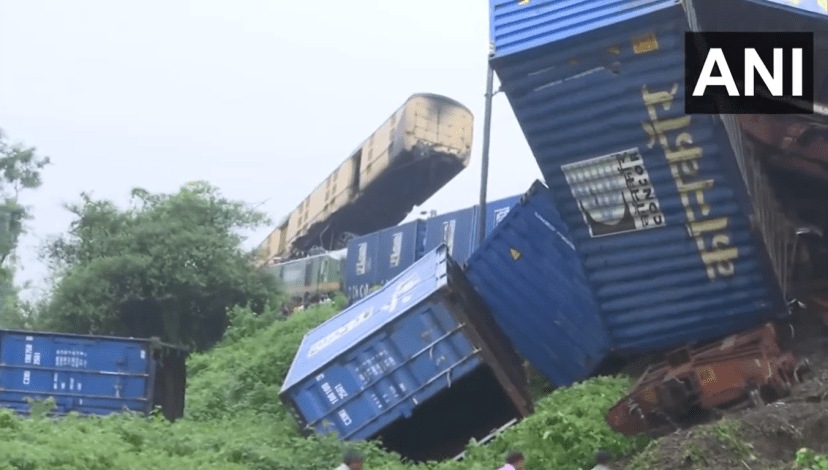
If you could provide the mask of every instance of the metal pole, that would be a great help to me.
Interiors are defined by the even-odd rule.
[[[478,245],[484,241],[486,234],[486,224],[487,210],[486,206],[489,158],[490,137],[491,123],[492,107],[494,92],[494,72],[490,64],[487,65],[487,81],[485,99],[484,121],[481,166],[480,199],[479,204],[480,210],[478,232]]]

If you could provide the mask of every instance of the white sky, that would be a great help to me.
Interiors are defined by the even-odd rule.
[[[0,127],[13,139],[36,147],[54,162],[44,173],[44,186],[24,197],[35,217],[21,243],[19,280],[40,284],[47,271],[37,258],[36,249],[48,236],[64,232],[72,218],[60,205],[77,199],[80,191],[126,203],[130,189],[138,185],[153,191],[173,191],[190,180],[208,180],[230,197],[256,203],[276,221],[292,209],[414,92],[442,93],[467,105],[475,114],[475,142],[470,166],[421,207],[444,212],[476,204],[478,200],[488,32],[488,3],[478,0],[426,0],[382,2],[364,0],[299,2],[276,0],[0,0]],[[523,192],[541,175],[503,93],[495,97],[492,129],[489,200]],[[256,246],[271,230],[263,227],[247,240],[248,247]],[[37,289],[23,293],[29,297],[39,294]]]

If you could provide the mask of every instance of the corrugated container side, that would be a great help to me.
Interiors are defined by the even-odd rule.
[[[357,440],[381,437],[384,445],[412,459],[443,458],[460,452],[470,438],[485,436],[490,430],[531,412],[531,399],[526,390],[519,359],[489,317],[485,307],[465,280],[459,267],[448,257],[446,246],[440,246],[407,269],[392,281],[307,334],[301,344],[280,393],[281,398],[292,411],[301,426],[319,433],[335,432],[342,440]]]
[[[678,2],[674,0],[604,0],[600,2],[589,0],[535,0],[524,2],[509,0],[490,0],[490,40],[495,49],[493,60],[498,63],[505,60],[520,62],[529,55],[539,53],[536,49],[542,46],[557,49],[557,43],[573,38],[584,37],[596,30],[612,28],[623,28],[629,21],[648,16],[657,11],[675,6]]]
[[[377,258],[379,246],[379,233],[375,232],[363,236],[357,237],[349,241],[347,248],[347,254],[344,267],[343,279],[344,291],[350,301],[355,301],[366,296],[372,287],[381,283],[379,278],[380,273],[377,264]]]
[[[610,351],[610,341],[584,272],[565,225],[556,211],[550,190],[537,181],[519,204],[515,206],[469,260],[466,269],[466,276],[489,308],[498,324],[518,351],[556,386],[567,386],[586,378],[598,367]]]
[[[186,351],[145,340],[36,332],[0,330],[0,405],[26,415],[30,409],[27,399],[44,400],[52,396],[57,404],[53,414],[64,415],[70,412],[101,415],[124,411],[148,413],[156,406],[161,406],[166,417],[172,421],[183,415],[186,380]]]
[[[787,311],[765,248],[754,231],[749,217],[753,210],[722,122],[715,116],[688,116],[683,114],[684,79],[683,36],[688,27],[683,9],[678,6],[557,45],[556,49],[530,56],[522,63],[496,69],[504,89],[563,218],[569,228],[616,349],[631,352],[668,348],[690,341],[725,335],[754,325]]]
[[[378,244],[379,248],[377,261],[379,272],[379,279],[384,283],[394,278],[410,266],[422,256],[424,251],[425,221],[421,220],[415,220],[395,227],[391,227],[380,231]]]
[[[431,251],[443,243],[448,246],[450,256],[458,263],[463,264],[476,249],[477,228],[479,209],[478,205],[468,208],[432,217],[426,221],[425,252]]]
[[[486,203],[486,235],[488,236],[494,229],[506,216],[515,205],[519,203],[522,195],[516,195]]]

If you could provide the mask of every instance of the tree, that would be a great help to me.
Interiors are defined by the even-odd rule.
[[[252,266],[254,254],[242,251],[240,230],[252,228],[269,222],[264,215],[239,202],[223,198],[217,189],[204,182],[188,184],[175,194],[152,194],[140,188],[132,190],[133,205],[123,211],[110,201],[93,199],[89,194],[82,194],[80,203],[66,206],[76,217],[68,233],[49,244],[46,252],[57,283],[43,314],[50,328],[79,333],[142,337],[158,336],[167,341],[184,344],[200,349],[208,348],[222,337],[228,323],[228,310],[234,306],[246,306],[259,314],[278,298],[276,279]]]
[[[10,143],[4,133],[0,128],[0,327],[9,328],[25,328],[30,326],[30,316],[18,298],[18,291],[13,282],[15,253],[20,237],[25,231],[24,222],[30,218],[29,209],[20,203],[19,196],[24,190],[37,188],[42,184],[40,171],[51,162],[48,157],[39,157],[35,147],[28,147],[20,143]]]

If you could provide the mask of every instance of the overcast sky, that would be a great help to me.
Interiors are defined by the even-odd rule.
[[[488,33],[487,3],[479,0],[428,0],[381,2],[367,0],[296,2],[276,0],[0,0],[0,126],[11,138],[36,147],[54,162],[44,174],[44,186],[23,199],[35,212],[26,237],[21,241],[19,281],[30,280],[40,285],[46,273],[35,252],[46,237],[66,231],[71,218],[60,204],[76,200],[82,190],[126,204],[129,190],[137,185],[153,191],[173,191],[190,180],[208,180],[230,197],[256,203],[276,221],[288,213],[414,92],[429,92],[447,95],[467,105],[475,114],[475,134],[471,165],[408,218],[425,208],[443,212],[476,204],[478,199]],[[504,95],[495,97],[489,188],[490,200],[524,192],[540,174]],[[247,246],[254,247],[271,231],[265,227],[249,237]]]

